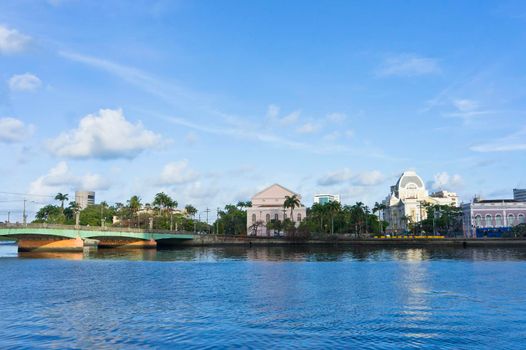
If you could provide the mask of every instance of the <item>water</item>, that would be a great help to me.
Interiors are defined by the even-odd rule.
[[[15,245],[0,244],[0,348],[60,348],[109,349],[186,348],[190,349],[249,348],[358,348],[362,349],[393,348],[509,349],[526,347],[526,249],[442,249],[270,248],[194,248],[160,251],[103,251],[74,254],[17,254]]]

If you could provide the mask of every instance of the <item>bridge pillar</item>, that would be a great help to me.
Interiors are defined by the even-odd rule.
[[[18,240],[18,251],[21,252],[35,251],[52,252],[74,252],[83,251],[84,246],[84,242],[81,238],[71,239],[67,239],[56,237],[33,237],[31,238],[23,238]]]
[[[107,239],[99,237],[98,240],[99,240],[98,247],[101,248],[108,248],[131,249],[155,249],[157,246],[157,242],[154,240],[145,240],[123,239]]]

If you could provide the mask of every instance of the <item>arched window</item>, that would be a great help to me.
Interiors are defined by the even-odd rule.
[[[266,214],[266,222],[268,223],[270,220],[270,214]]]
[[[274,216],[274,220],[279,221],[279,215],[276,213]]]
[[[492,227],[492,216],[488,214],[488,215],[485,216],[485,227]]]
[[[252,214],[252,223],[255,223],[256,221],[256,214]]]
[[[284,220],[288,219],[287,218],[287,214],[285,212],[284,214]]]
[[[476,227],[482,227],[482,217],[479,215],[477,215],[475,219],[475,223]]]
[[[507,225],[508,226],[513,226],[515,223],[515,218],[513,214],[508,214]]]
[[[297,216],[297,222],[301,222],[301,213],[298,213]]]
[[[502,227],[503,225],[502,220],[502,216],[499,214],[498,213],[495,217],[495,227]]]
[[[518,223],[521,224],[525,223],[525,218],[524,214],[519,214],[518,217]]]

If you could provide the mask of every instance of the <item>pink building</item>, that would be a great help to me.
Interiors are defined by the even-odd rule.
[[[519,201],[508,199],[483,200],[475,199],[470,203],[462,204],[463,218],[463,226],[464,236],[470,238],[482,237],[485,235],[497,237],[503,232],[518,224],[526,223],[526,202]]]
[[[291,210],[283,206],[286,197],[296,195],[301,202],[301,196],[298,194],[278,184],[275,184],[259,192],[252,197],[252,207],[248,208],[247,213],[247,234],[261,236],[274,236],[278,232],[272,232],[267,228],[267,224],[272,220],[282,221],[289,218],[297,227],[301,221],[305,219],[306,215],[306,210],[305,206],[301,204],[292,211],[292,218],[291,215]]]

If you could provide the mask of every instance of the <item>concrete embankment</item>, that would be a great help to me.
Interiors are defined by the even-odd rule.
[[[526,249],[526,239],[464,239],[460,238],[448,239],[423,239],[419,238],[395,239],[328,239],[324,240],[316,239],[307,239],[261,238],[242,236],[205,235],[201,236],[197,236],[192,240],[177,242],[176,245],[181,246],[217,246],[232,245],[255,246],[275,246],[298,245],[329,245],[380,246],[398,246],[402,247],[409,246],[441,246],[470,247],[481,247],[524,246]]]

